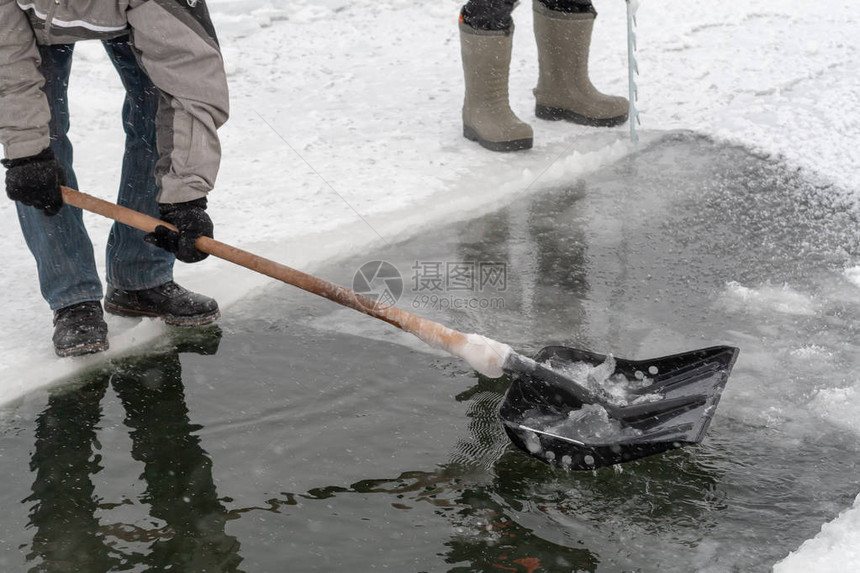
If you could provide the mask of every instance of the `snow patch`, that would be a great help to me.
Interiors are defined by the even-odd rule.
[[[97,354],[59,360],[46,350],[42,359],[35,363],[28,362],[12,365],[2,371],[4,383],[0,385],[0,404],[6,404],[18,399],[37,388],[45,387],[60,383],[71,376],[90,369],[96,368],[108,361],[120,357],[133,351],[164,336],[168,328],[162,321],[154,319],[132,319],[106,315],[105,319],[108,324],[110,332],[110,349]]]
[[[804,542],[799,548],[773,567],[773,573],[838,573],[860,571],[860,495],[858,495],[852,508],[845,510],[834,520],[823,525],[820,531],[815,537]]]
[[[723,299],[725,304],[730,310],[743,311],[761,314],[775,312],[783,314],[802,316],[812,316],[816,314],[817,305],[811,296],[799,292],[787,285],[776,287],[767,285],[756,288],[747,287],[733,281],[727,284]]]
[[[854,267],[848,268],[843,271],[844,276],[855,286],[860,287],[860,266],[856,266]]]
[[[855,432],[860,432],[860,421],[855,414],[860,410],[860,394],[855,387],[840,387],[838,388],[824,388],[817,390],[809,403],[809,409],[822,418],[835,425],[849,429]]]

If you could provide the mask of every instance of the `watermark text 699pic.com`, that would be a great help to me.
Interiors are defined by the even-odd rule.
[[[365,263],[357,270],[353,278],[353,290],[376,301],[376,305],[383,308],[396,305],[402,300],[403,306],[410,305],[413,309],[462,310],[501,309],[505,304],[505,297],[492,295],[506,291],[507,285],[507,263],[486,261],[460,261],[418,260],[412,265],[408,290],[402,274],[396,266],[389,262],[377,260]]]

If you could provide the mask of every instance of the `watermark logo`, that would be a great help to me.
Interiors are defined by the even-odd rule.
[[[378,308],[387,308],[395,305],[403,294],[404,282],[402,276],[397,268],[392,264],[386,261],[370,261],[362,265],[356,272],[353,278],[353,290],[374,300]]]
[[[411,300],[404,300],[404,304],[416,309],[427,308],[438,310],[452,309],[465,310],[498,309],[504,308],[504,297],[491,295],[505,291],[507,287],[507,267],[505,263],[480,261],[460,261],[418,260],[411,267]],[[375,300],[377,306],[385,308],[396,305],[403,297],[405,284],[403,276],[394,265],[385,261],[371,261],[362,265],[354,275],[353,290]]]
[[[460,261],[454,262],[432,261],[416,261],[412,268],[412,287],[415,292],[484,292],[489,290],[502,291],[506,290],[507,282],[507,269],[505,263],[476,261]]]

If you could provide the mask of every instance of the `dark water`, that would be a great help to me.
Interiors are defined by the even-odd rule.
[[[619,163],[564,187],[539,191],[500,211],[332,265],[316,274],[351,287],[355,272],[369,261],[384,260],[396,266],[403,281],[371,282],[378,295],[388,285],[401,307],[467,332],[486,334],[529,354],[548,344],[563,344],[638,359],[718,344],[739,345],[742,353],[704,444],[596,472],[569,473],[548,467],[509,446],[495,416],[508,380],[480,378],[466,366],[375,320],[277,284],[227,312],[218,329],[184,333],[2,411],[0,457],[3,463],[0,567],[3,571],[100,572],[113,571],[244,572],[389,570],[401,572],[766,571],[850,504],[859,490],[856,432],[820,415],[813,402],[816,390],[845,387],[858,367],[856,295],[839,273],[857,261],[857,224],[829,190],[772,160],[683,134],[668,136]],[[777,305],[787,287],[815,302],[807,313]],[[741,288],[757,289],[763,298],[744,303]]]

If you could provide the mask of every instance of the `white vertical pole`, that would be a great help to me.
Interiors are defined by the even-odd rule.
[[[637,143],[639,139],[636,128],[640,123],[636,102],[638,98],[638,91],[636,83],[636,77],[639,73],[638,66],[635,55],[636,49],[636,38],[635,34],[636,20],[636,14],[639,4],[639,0],[625,0],[627,7],[628,70],[629,104],[629,108],[628,119],[630,127],[630,139],[633,144]]]

